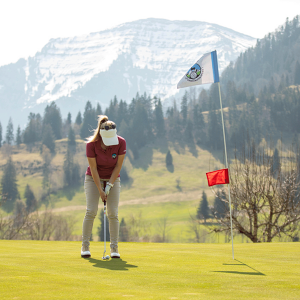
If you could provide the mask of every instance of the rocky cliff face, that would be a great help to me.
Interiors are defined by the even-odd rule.
[[[177,93],[176,85],[183,75],[198,58],[205,53],[216,50],[218,54],[219,70],[221,71],[243,51],[255,44],[255,39],[226,28],[213,24],[194,21],[172,21],[157,19],[145,19],[121,25],[112,29],[71,38],[53,39],[39,52],[33,57],[0,68],[0,120],[2,127],[6,126],[9,117],[22,125],[26,123],[28,111],[41,112],[50,101],[57,101],[57,105],[61,108],[63,116],[69,111],[74,115],[83,108],[86,101],[98,102],[105,108],[115,94],[119,98],[130,101],[135,96],[137,92],[155,95],[164,100]]]

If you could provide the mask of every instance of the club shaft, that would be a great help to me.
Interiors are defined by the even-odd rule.
[[[104,252],[103,256],[105,256],[106,250],[106,203],[104,203]]]

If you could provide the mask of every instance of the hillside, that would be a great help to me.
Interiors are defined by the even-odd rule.
[[[132,214],[137,218],[141,212],[145,223],[152,223],[153,233],[155,235],[157,221],[164,217],[169,216],[168,222],[173,226],[170,236],[170,240],[177,241],[179,232],[183,232],[180,240],[188,241],[190,239],[184,237],[189,225],[190,213],[194,214],[203,190],[207,192],[210,202],[213,202],[214,195],[208,187],[205,173],[213,169],[223,167],[219,158],[221,154],[217,152],[211,153],[197,146],[196,152],[191,153],[188,147],[183,147],[178,143],[170,143],[158,142],[151,145],[147,145],[140,150],[140,156],[137,160],[133,160],[133,155],[129,152],[125,160],[124,167],[127,171],[130,178],[127,182],[122,183],[120,210],[120,219],[124,217],[128,222]],[[85,197],[83,189],[83,177],[87,164],[85,153],[85,145],[82,140],[77,140],[78,145],[74,160],[80,164],[82,175],[81,184],[71,189],[63,187],[63,163],[67,147],[67,140],[56,140],[56,153],[51,160],[51,182],[52,192],[48,206],[56,213],[63,215],[72,215],[76,220],[76,224],[74,234],[80,236],[82,221],[85,211]],[[17,170],[17,181],[19,193],[24,202],[24,194],[27,183],[31,187],[36,197],[42,204],[40,210],[45,210],[45,204],[42,199],[43,191],[43,158],[39,150],[39,144],[29,152],[24,144],[19,146],[5,146],[0,149],[0,179],[2,175],[4,166],[10,153]],[[174,169],[168,171],[165,161],[168,148],[172,154]],[[93,234],[97,239],[97,228],[100,219],[96,219]]]
[[[158,141],[143,147],[139,150],[139,159],[134,159],[130,149],[123,165],[129,177],[128,181],[121,182],[122,187],[121,192],[119,216],[120,220],[124,219],[127,225],[134,226],[136,234],[129,239],[136,241],[160,241],[164,230],[167,231],[166,241],[173,242],[188,242],[195,241],[195,234],[193,230],[191,216],[195,216],[204,190],[207,194],[210,207],[214,204],[215,195],[212,189],[208,187],[205,172],[223,168],[223,151],[208,151],[197,146],[191,151],[187,146],[183,146],[179,143]],[[67,149],[67,139],[56,140],[56,152],[51,161],[51,175],[50,184],[52,192],[45,203],[43,185],[43,157],[40,153],[40,144],[28,151],[25,144],[21,144],[19,148],[15,146],[5,146],[0,149],[0,179],[3,174],[3,169],[10,153],[17,170],[17,183],[21,199],[25,202],[24,194],[27,183],[31,187],[40,204],[39,210],[43,213],[48,207],[54,214],[68,218],[74,223],[72,239],[81,240],[82,221],[85,214],[85,196],[83,188],[83,178],[87,165],[85,154],[85,145],[82,140],[77,140],[77,151],[73,159],[79,163],[82,177],[79,185],[71,188],[64,187],[63,164]],[[217,234],[208,234],[208,229],[200,224],[201,242],[211,242],[216,243],[228,241],[228,237],[225,233]],[[281,159],[284,164],[284,157],[289,155],[289,141],[281,146]],[[168,169],[165,162],[168,149],[173,157],[173,169]],[[97,216],[93,229],[93,239],[98,241],[98,228],[101,222]],[[246,242],[247,238],[237,233],[234,238],[234,242]],[[278,241],[286,241],[290,239],[284,237],[274,239]],[[162,229],[161,225],[165,222],[166,229]],[[98,209],[102,209],[101,202]],[[212,218],[209,222],[214,222]]]
[[[2,283],[0,287],[1,299],[6,300],[21,298],[25,300],[38,299],[121,299],[125,298],[140,299],[207,299],[226,300],[230,299],[295,300],[300,298],[299,273],[299,247],[297,243],[273,244],[243,244],[235,245],[235,260],[231,259],[231,244],[172,244],[120,243],[121,259],[111,259],[105,262],[101,259],[103,252],[103,243],[92,243],[92,257],[88,259],[80,258],[80,242],[16,241],[0,241],[3,253],[0,258],[0,279]]]
[[[180,187],[183,192],[191,192],[206,188],[207,181],[204,173],[217,166],[221,167],[222,163],[207,151],[197,147],[197,156],[194,156],[187,147],[183,147],[177,143],[158,143],[143,147],[140,151],[140,157],[136,160],[132,160],[132,154],[129,153],[125,160],[124,165],[130,177],[129,181],[125,183],[122,193],[122,200],[133,200],[139,198],[146,198],[159,195],[172,194],[178,192],[176,179],[180,178]],[[19,148],[16,146],[5,146],[0,149],[0,170],[2,171],[10,153],[17,170],[19,181],[19,189],[21,196],[24,192],[25,186],[20,182],[24,181],[29,184],[35,186],[34,192],[39,194],[39,188],[37,183],[42,181],[42,171],[43,159],[39,149],[41,144],[37,144],[31,151],[26,150],[26,145],[21,144]],[[66,153],[67,146],[66,139],[56,141],[56,153],[52,158],[51,164],[53,172],[52,177],[56,179],[57,188],[60,189],[63,182],[62,174],[64,157]],[[77,140],[78,146],[74,159],[81,164],[82,177],[88,165],[85,155],[85,143],[81,140]],[[169,148],[173,157],[174,171],[171,172],[167,170],[165,162],[165,156]],[[215,155],[219,155],[216,151]]]
[[[300,84],[300,54],[299,50],[300,44],[300,31],[299,14],[291,20],[287,19],[285,23],[281,25],[273,32],[267,33],[263,39],[258,40],[254,47],[249,47],[245,52],[240,54],[236,61],[231,63],[223,72],[221,82],[224,89],[228,89],[230,82],[234,82],[236,86],[243,87],[248,91],[258,95],[261,91],[266,92],[265,88],[270,90],[271,93],[280,88],[294,84]]]
[[[208,90],[203,89],[199,95],[195,89],[186,89],[180,101],[175,101],[164,111],[161,99],[145,94],[141,95],[137,93],[130,103],[120,100],[115,96],[104,112],[98,102],[95,106],[88,100],[83,113],[78,112],[75,122],[70,112],[63,120],[60,108],[54,101],[45,108],[44,115],[29,113],[27,126],[22,132],[19,127],[15,137],[12,120],[7,126],[5,140],[2,146],[4,135],[0,136],[0,171],[11,158],[16,167],[18,190],[23,201],[17,205],[24,206],[24,192],[29,184],[40,204],[40,211],[45,212],[47,207],[52,209],[53,214],[70,217],[74,226],[73,240],[80,239],[81,227],[85,209],[85,198],[83,190],[83,181],[87,163],[85,156],[85,146],[83,140],[91,134],[91,129],[97,126],[97,115],[105,114],[117,124],[118,134],[127,140],[127,155],[122,172],[122,182],[120,218],[131,228],[131,241],[142,241],[201,242],[212,242],[227,241],[229,236],[224,233],[208,236],[208,228],[201,225],[207,220],[193,222],[203,192],[207,192],[209,207],[215,206],[216,196],[207,186],[205,172],[223,168],[225,161],[218,86],[213,83]],[[285,169],[293,162],[295,169],[300,170],[300,144],[298,134],[300,130],[300,84],[291,85],[289,80],[283,80],[279,86],[272,84],[261,89],[258,95],[246,84],[240,87],[239,82],[229,81],[222,88],[222,94],[229,161],[236,155],[241,158],[251,154],[254,160],[261,155]],[[72,171],[74,180],[66,182],[63,166],[66,162]],[[297,240],[297,236],[287,238],[279,235],[275,241],[284,241]],[[98,217],[93,230],[93,238],[97,240],[99,219]],[[169,150],[174,163],[166,167],[166,157]],[[235,241],[244,242],[244,236],[238,232],[234,237]],[[208,226],[217,224],[208,216]],[[278,39],[277,49],[281,49],[283,41]],[[230,66],[232,72],[239,72],[238,64],[234,69]],[[297,43],[291,39],[290,44],[296,47]],[[12,212],[15,207],[11,206],[6,212]],[[257,45],[254,50],[259,53],[260,49]],[[299,31],[295,26],[294,35]],[[253,62],[259,63],[257,56]],[[166,229],[169,235],[165,240]],[[293,81],[297,79],[295,71]],[[280,32],[284,34],[284,26]],[[252,53],[252,48],[246,53]],[[298,59],[296,54],[292,59]],[[74,148],[76,142],[76,153]]]
[[[240,53],[255,44],[255,39],[219,25],[196,21],[171,21],[160,19],[146,19],[123,24],[114,28],[81,36],[53,39],[39,52],[33,57],[27,59],[21,59],[16,63],[0,67],[0,104],[3,109],[0,113],[0,121],[6,125],[10,116],[23,127],[27,121],[26,116],[30,112],[41,113],[49,102],[54,101],[61,107],[64,116],[70,111],[74,115],[83,109],[85,101],[89,100],[94,104],[98,101],[102,107],[107,107],[110,100],[115,96],[129,102],[137,92],[159,97],[163,100],[172,96],[178,92],[176,87],[177,83],[193,62],[197,60],[203,54],[217,49],[218,53],[220,71],[237,58]]]

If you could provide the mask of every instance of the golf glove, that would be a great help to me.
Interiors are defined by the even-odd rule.
[[[114,185],[108,182],[107,183],[105,189],[105,193],[108,197],[110,191],[113,186]]]

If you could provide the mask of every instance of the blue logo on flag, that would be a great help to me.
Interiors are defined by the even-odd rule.
[[[203,73],[203,68],[201,68],[199,64],[194,64],[189,70],[186,74],[186,79],[191,82],[199,80],[202,77]]]

